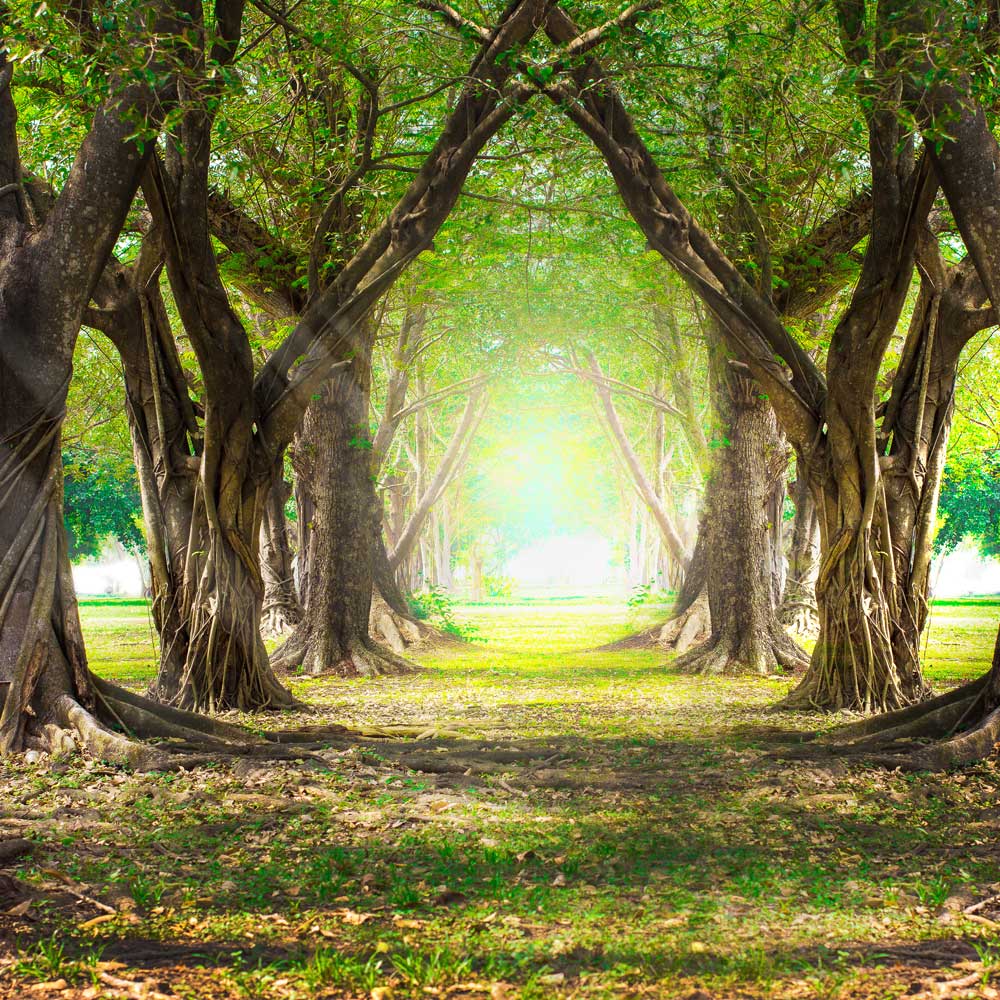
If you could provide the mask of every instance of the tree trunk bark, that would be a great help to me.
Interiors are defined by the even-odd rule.
[[[780,553],[774,553],[775,495],[782,490],[788,452],[772,409],[753,380],[733,370],[723,355],[721,340],[716,340],[712,346],[713,394],[723,441],[717,451],[708,489],[703,524],[707,531],[707,589],[711,628],[708,639],[676,660],[675,665],[683,671],[710,673],[748,672],[763,675],[806,666],[807,656],[788,636],[777,619],[773,567]]]
[[[116,91],[111,103],[99,109],[60,194],[45,206],[44,221],[32,231],[35,213],[26,212],[28,192],[19,168],[9,65],[0,51],[0,189],[0,242],[5,248],[0,280],[0,677],[0,753],[34,745],[58,751],[79,743],[98,758],[136,766],[161,766],[167,755],[111,731],[122,724],[121,705],[125,699],[141,707],[141,718],[131,714],[134,735],[177,735],[194,729],[167,724],[156,706],[99,680],[88,670],[62,520],[62,474],[60,436],[75,344],[87,304],[100,281],[148,160],[130,140],[140,122],[156,129],[175,92],[176,81],[158,65],[151,67],[150,76],[166,83],[159,94],[138,83]],[[178,28],[154,7],[155,24],[148,27],[158,43]]]
[[[886,526],[875,519],[884,502],[876,445],[875,394],[880,367],[910,289],[919,230],[924,226],[938,187],[926,154],[918,164],[905,116],[899,114],[899,89],[880,49],[874,71],[854,75],[868,127],[872,188],[872,221],[860,277],[831,341],[825,380],[802,345],[789,332],[770,297],[770,288],[756,289],[698,223],[672,189],[636,130],[617,90],[593,57],[574,70],[574,86],[544,91],[600,148],[624,201],[653,247],[674,266],[720,322],[728,346],[770,396],[787,435],[807,458],[809,477],[820,513],[822,562],[817,585],[821,632],[807,676],[782,706],[872,711],[908,704],[926,694],[917,662],[896,662],[890,635],[895,608],[883,584],[893,571]],[[844,3],[837,8],[848,63],[864,63],[866,21],[857,15],[858,5]],[[558,7],[550,10],[545,29],[553,41],[563,43],[579,34],[571,19]],[[898,37],[880,7],[875,34],[879,46]]]
[[[154,231],[145,241],[137,264],[130,271],[113,264],[94,295],[102,308],[95,319],[116,346],[122,359],[129,422],[146,528],[152,581],[152,614],[160,639],[160,664],[151,695],[176,707],[198,711],[217,711],[230,708],[289,707],[295,701],[271,674],[259,632],[263,585],[257,565],[257,544],[262,504],[270,483],[266,476],[241,495],[231,530],[222,527],[217,507],[205,501],[203,442],[159,287],[160,258],[159,239]]]
[[[818,627],[815,593],[815,585],[819,562],[819,528],[816,507],[809,484],[799,464],[800,471],[793,486],[795,509],[791,538],[788,553],[788,564],[785,584],[779,614],[780,621],[802,635],[812,632]]]
[[[265,634],[280,635],[297,626],[302,621],[303,611],[295,585],[292,548],[289,539],[285,506],[292,493],[290,484],[284,480],[283,460],[276,465],[273,483],[266,496],[261,531],[261,566],[264,585],[264,595],[262,611],[262,628]]]
[[[372,472],[369,420],[370,355],[362,349],[347,366],[336,372],[307,410],[294,458],[300,493],[312,510],[306,559],[308,568],[304,618],[296,630],[272,655],[272,665],[285,670],[301,669],[307,675],[334,674],[347,677],[405,673],[417,668],[391,651],[380,647],[369,634],[374,581],[377,500]],[[364,346],[370,350],[373,329],[364,334]]]

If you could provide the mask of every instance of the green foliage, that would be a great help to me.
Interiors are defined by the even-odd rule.
[[[409,594],[408,601],[412,612],[415,618],[429,622],[449,634],[468,642],[481,642],[486,641],[480,635],[477,627],[459,621],[455,615],[455,600],[440,587],[431,586],[421,591]]]
[[[114,538],[129,552],[144,552],[145,542],[140,526],[142,513],[137,481],[120,463],[110,460],[104,453],[88,448],[76,446],[63,450],[63,462],[65,478],[64,521],[69,541],[69,555],[73,561],[98,555],[102,545],[108,538]]]
[[[943,480],[939,505],[939,513],[942,521],[936,539],[938,551],[951,551],[965,538],[975,539],[984,556],[1000,556],[1000,451],[989,451],[981,454],[972,454],[949,464]]]
[[[657,587],[654,580],[648,583],[638,585],[632,588],[630,595],[626,602],[626,606],[631,609],[637,608],[646,605],[661,605],[667,602],[669,595]]]
[[[497,574],[485,574],[482,579],[483,590],[486,596],[490,598],[509,598],[513,596],[516,581],[513,578]]]
[[[54,933],[53,937],[40,939],[30,947],[21,951],[13,966],[15,974],[25,979],[40,982],[50,982],[61,978],[73,983],[84,981],[93,985],[99,982],[97,967],[103,951],[102,945],[88,947],[74,957],[69,951],[64,940]]]

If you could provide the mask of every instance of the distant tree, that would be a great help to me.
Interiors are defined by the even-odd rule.
[[[963,462],[948,466],[943,481],[939,509],[942,521],[934,544],[939,551],[950,552],[967,537],[976,540],[984,556],[1000,556],[1000,451],[994,450],[977,455],[971,455]]]
[[[68,539],[68,551],[71,562],[98,555],[105,539],[114,538],[129,552],[144,552],[145,541],[139,525],[142,515],[141,502],[135,475],[107,456],[91,448],[75,447],[63,450],[63,466],[65,479],[63,516]]]

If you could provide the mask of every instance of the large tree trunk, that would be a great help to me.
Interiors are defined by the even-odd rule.
[[[880,7],[874,28],[879,55],[875,72],[855,74],[859,100],[867,119],[872,180],[872,224],[860,277],[830,346],[825,380],[801,344],[789,333],[769,296],[770,288],[756,289],[695,220],[668,183],[635,128],[617,92],[595,59],[586,60],[573,71],[574,86],[545,91],[601,149],[624,201],[651,244],[673,265],[719,320],[728,345],[770,397],[787,435],[806,458],[807,470],[821,516],[822,563],[817,586],[821,632],[808,673],[785,707],[848,708],[871,711],[904,705],[926,694],[917,661],[897,662],[891,638],[892,595],[884,585],[892,571],[887,529],[876,515],[885,507],[876,446],[875,393],[880,367],[910,288],[918,230],[924,225],[938,187],[926,157],[917,166],[913,138],[899,109],[899,88],[887,77],[882,48],[896,38],[892,14]],[[867,70],[869,24],[856,3],[837,7],[847,60]],[[558,6],[549,11],[545,29],[554,41],[565,43],[579,32]]]
[[[17,159],[9,70],[0,46],[0,189],[0,232],[5,250],[0,291],[0,640],[0,686],[4,703],[0,724],[0,750],[7,752],[31,745],[63,750],[77,742],[98,758],[139,766],[159,766],[168,762],[163,751],[143,747],[111,730],[124,728],[133,735],[197,737],[213,729],[220,734],[225,727],[155,705],[92,676],[86,662],[63,526],[60,434],[72,366],[73,349],[85,309],[107,263],[148,158],[129,139],[142,121],[154,126],[173,98],[175,83],[167,73],[163,93],[152,94],[140,83],[118,91],[109,105],[99,110],[60,195],[45,207],[46,221],[31,233]],[[179,25],[161,18],[148,28],[160,45]],[[157,431],[165,438],[169,433],[162,417]],[[153,66],[150,75],[160,81],[160,67]],[[220,8],[227,20],[231,10]]]
[[[377,499],[372,475],[369,424],[370,363],[364,352],[358,353],[348,366],[338,371],[308,408],[294,456],[299,487],[313,511],[308,539],[307,563],[309,568],[303,620],[294,633],[272,656],[274,666],[287,670],[299,669],[310,675],[333,673],[344,677],[405,673],[416,667],[374,641],[369,632],[373,589]]]
[[[816,614],[815,585],[819,561],[819,528],[816,507],[806,476],[800,471],[793,486],[795,512],[788,552],[788,562],[785,584],[779,611],[779,620],[802,635],[815,630],[818,624]]]
[[[125,380],[127,407],[150,558],[153,619],[160,637],[160,665],[151,694],[178,707],[200,711],[291,706],[293,699],[271,674],[259,632],[263,582],[257,568],[257,531],[270,478],[265,476],[239,501],[235,530],[221,530],[218,510],[205,502],[203,442],[159,287],[160,243],[155,231],[147,238],[135,267],[129,271],[112,262],[94,295],[101,308],[87,317],[106,332],[120,352]]]
[[[1000,207],[1000,150],[983,110],[972,96],[969,81],[958,72],[941,74],[936,69],[953,64],[947,49],[964,36],[953,22],[953,5],[914,5],[910,26],[912,47],[895,46],[895,57],[914,60],[899,73],[920,123],[942,187],[969,253],[969,261],[950,270],[944,282],[940,265],[925,267],[925,281],[884,423],[893,440],[886,492],[894,534],[892,539],[894,567],[908,577],[915,597],[902,619],[901,640],[908,643],[923,624],[928,554],[921,544],[932,528],[954,384],[954,358],[975,330],[997,322],[996,304],[1000,297],[1000,252],[996,238]],[[834,736],[852,752],[881,753],[888,766],[940,770],[976,761],[993,753],[1000,738],[1000,637],[998,633],[991,670],[981,678],[923,703],[840,729]],[[975,291],[968,282],[968,264],[973,263],[982,287]],[[914,745],[913,740],[937,740],[929,746]],[[995,308],[979,308],[988,295]],[[912,337],[917,326],[922,326],[918,342]],[[952,305],[964,299],[958,316]]]
[[[21,290],[7,288],[0,311],[0,342],[4,346],[0,372],[0,612],[0,689],[4,702],[0,728],[0,754],[23,747],[32,716],[67,727],[70,721],[60,709],[64,698],[92,711],[94,702],[73,589],[62,515],[62,477],[60,434],[71,363],[67,350],[39,361],[31,301],[22,296],[33,285],[27,273]]]
[[[283,460],[276,469],[273,483],[266,496],[261,529],[261,567],[264,584],[264,595],[262,613],[262,627],[265,634],[279,635],[298,625],[302,621],[303,611],[295,584],[292,549],[289,538],[285,506],[291,495],[291,485],[284,479]]]
[[[714,394],[723,441],[718,449],[706,497],[705,524],[707,531],[707,585],[711,633],[706,642],[677,659],[676,666],[685,671],[712,673],[749,672],[764,675],[786,668],[806,667],[807,656],[786,634],[777,617],[773,570],[776,559],[774,529],[775,494],[782,488],[788,453],[771,406],[751,379],[732,370],[722,355],[721,342],[713,348]]]

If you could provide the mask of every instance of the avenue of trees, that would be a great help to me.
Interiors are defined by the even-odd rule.
[[[992,0],[777,0],[768,4],[641,1],[631,6],[536,0],[454,6],[435,0],[20,3],[0,3],[0,752],[74,747],[137,766],[169,766],[171,746],[201,753],[294,753],[323,734],[296,730],[260,740],[216,714],[296,707],[287,674],[404,675],[419,668],[419,644],[444,637],[413,611],[412,592],[453,588],[458,565],[473,595],[484,597],[504,559],[544,530],[584,523],[618,543],[634,582],[676,592],[671,618],[622,644],[660,644],[680,671],[800,675],[781,707],[865,713],[835,735],[844,752],[876,753],[903,767],[943,767],[983,757],[1000,737],[1000,638],[989,674],[935,697],[920,668],[935,554],[972,536],[986,554],[1000,549],[1000,487],[994,303],[1000,293],[1000,150],[996,138],[1000,10]],[[69,565],[109,536],[147,560],[160,664],[145,697],[112,685],[89,670]],[[518,406],[559,413],[560,437],[543,443],[570,485],[518,484],[506,506],[483,485],[488,472],[502,477],[511,439],[530,448]],[[515,507],[544,493],[550,520],[535,525]]]

